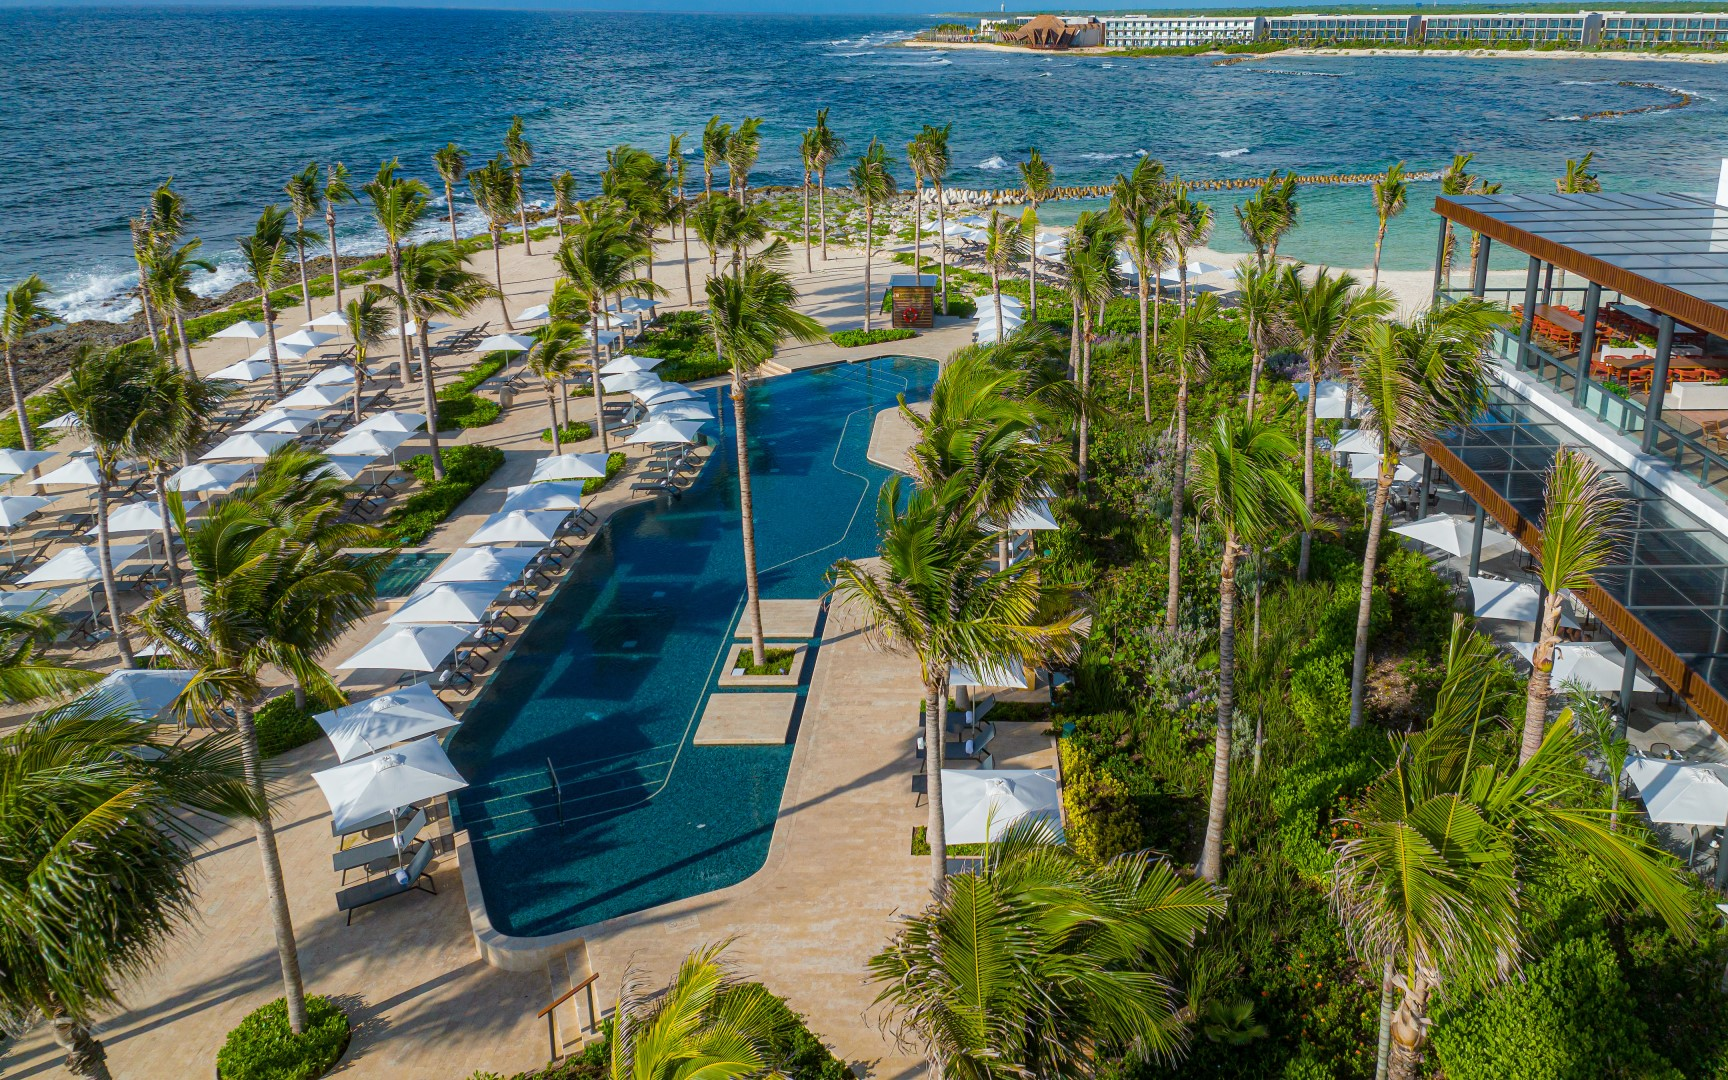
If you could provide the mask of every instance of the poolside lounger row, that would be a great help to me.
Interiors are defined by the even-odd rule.
[[[437,895],[436,885],[428,870],[433,854],[433,845],[429,842],[421,844],[408,866],[389,875],[372,879],[352,887],[346,888],[336,894],[337,910],[346,914],[347,922],[350,926],[354,911],[361,907],[412,891],[418,890]]]
[[[380,865],[388,861],[401,862],[405,857],[410,860],[419,852],[415,846],[420,833],[428,823],[426,809],[418,808],[402,832],[335,851],[333,858],[333,869],[341,873],[344,885],[349,871],[355,869],[391,869],[386,865]]]

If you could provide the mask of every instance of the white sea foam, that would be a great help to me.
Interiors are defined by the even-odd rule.
[[[1251,149],[1244,147],[1215,152],[1210,155],[1225,159],[1233,158],[1249,154]]]
[[[1005,159],[1000,156],[993,155],[978,164],[977,168],[982,170],[993,171],[1005,170],[1011,167]]]
[[[113,322],[124,322],[139,310],[138,300],[126,294],[137,284],[136,268],[123,268],[117,265],[85,272],[77,272],[51,283],[54,290],[47,303],[59,318],[69,323],[90,320]]]
[[[1115,152],[1085,152],[1075,155],[1080,159],[1090,161],[1103,162],[1148,156],[1144,149],[1136,149],[1131,151]]]

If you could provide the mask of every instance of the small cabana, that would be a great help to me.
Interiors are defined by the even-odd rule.
[[[894,275],[890,278],[889,287],[893,328],[929,329],[934,325],[934,296],[938,278],[934,275],[914,274],[910,275]]]

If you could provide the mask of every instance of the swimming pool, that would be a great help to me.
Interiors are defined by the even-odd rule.
[[[692,746],[694,727],[711,692],[714,684],[744,598],[730,401],[712,389],[719,447],[685,497],[624,511],[594,539],[553,601],[527,631],[451,741],[450,756],[472,785],[454,799],[458,825],[467,829],[490,920],[503,933],[525,936],[558,932],[734,884],[757,870],[765,861],[793,746]],[[890,472],[865,460],[874,415],[904,393],[910,401],[927,398],[937,365],[921,358],[884,358],[796,372],[753,385],[748,398],[759,571],[764,598],[821,597],[825,572],[837,558],[874,555],[876,493]]]
[[[396,555],[386,564],[378,579],[376,595],[380,598],[397,598],[406,596],[426,580],[448,556],[449,552],[404,552]]]

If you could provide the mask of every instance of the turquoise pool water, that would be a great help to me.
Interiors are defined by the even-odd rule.
[[[468,828],[490,916],[499,930],[520,936],[557,932],[734,884],[752,874],[765,861],[793,747],[694,747],[691,740],[709,694],[714,686],[744,594],[730,400],[709,390],[719,420],[708,425],[721,446],[681,501],[657,500],[617,515],[577,562],[550,608],[534,622],[450,743],[451,757],[472,784],[454,800],[459,825]],[[865,459],[873,418],[904,392],[909,401],[927,398],[937,367],[926,359],[886,358],[804,371],[758,383],[748,397],[758,557],[765,598],[816,598],[825,591],[824,573],[837,558],[874,555],[876,493],[890,473]]]
[[[377,584],[377,597],[382,598],[394,598],[406,596],[427,579],[448,556],[448,552],[405,552],[395,556],[386,564]]]

